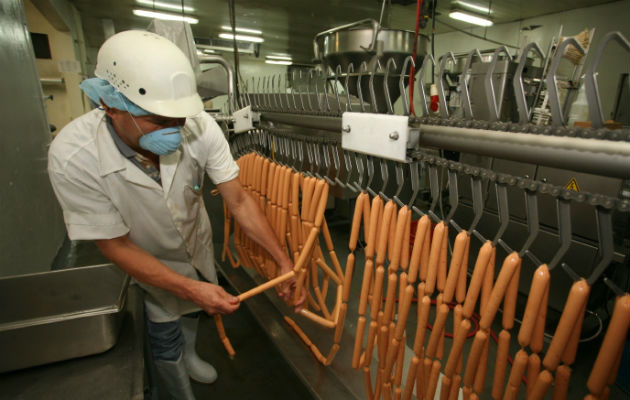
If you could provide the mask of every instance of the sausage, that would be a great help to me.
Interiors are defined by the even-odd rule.
[[[530,396],[533,389],[535,385],[536,380],[540,372],[541,366],[541,361],[539,356],[535,353],[529,355],[527,367],[527,396]]]
[[[426,279],[426,290],[429,295],[433,294],[436,284],[438,269],[438,264],[442,248],[442,243],[444,235],[444,230],[445,226],[443,222],[439,222],[434,229],[430,252],[428,269]]]
[[[277,285],[285,281],[294,277],[296,272],[290,271],[273,279],[262,284],[256,287],[237,296],[240,302],[245,300]]]
[[[372,199],[370,217],[370,221],[368,233],[367,244],[365,253],[366,258],[373,258],[376,247],[377,234],[379,222],[378,222],[381,217],[383,202],[381,196],[377,196]]]
[[[402,398],[404,400],[410,400],[412,395],[414,386],[416,379],[415,379],[417,372],[418,364],[420,363],[420,359],[416,356],[413,356],[409,368],[406,382]]]
[[[360,315],[365,315],[367,308],[367,304],[370,286],[372,281],[373,267],[373,262],[371,259],[367,259],[365,264],[363,276],[359,307],[358,311]]]
[[[403,271],[406,271],[409,265],[410,259],[410,229],[412,212],[405,206],[408,210],[402,241],[401,258],[400,264]]]
[[[443,336],[444,328],[449,309],[446,304],[441,304],[438,309],[438,311],[433,325],[433,329],[428,343],[426,352],[425,353],[427,357],[432,358],[435,356],[440,338]]]
[[[511,370],[508,381],[509,384],[517,393],[520,386],[522,378],[528,363],[528,356],[525,350],[521,349],[516,353]],[[509,387],[506,389],[506,393],[511,390]]]
[[[443,236],[441,244],[441,250],[439,256],[438,264],[436,285],[439,292],[443,292],[446,283],[447,271],[447,264],[448,242],[448,226],[444,222],[444,227]]]
[[[448,303],[452,302],[455,292],[461,269],[466,243],[468,237],[465,231],[462,231],[456,236],[453,249],[452,257],[444,290],[444,301]]]
[[[457,331],[461,326],[462,321],[464,320],[462,311],[463,307],[459,304],[455,306],[453,312],[453,316],[454,330]],[[459,374],[461,373],[463,366],[463,352],[461,350],[458,361],[457,359],[456,373]],[[470,329],[470,325],[468,325],[468,330]]]
[[[519,282],[520,277],[522,260],[518,253],[517,255],[519,259],[518,264],[504,296],[504,300],[502,318],[502,325],[504,329],[509,330],[513,328],[518,294]]]
[[[470,242],[470,237],[467,233],[466,243],[459,274],[457,284],[455,297],[457,302],[461,304],[465,301],[467,286],[467,277],[469,256]]]
[[[543,365],[549,370],[554,371],[560,363],[564,350],[581,311],[588,298],[590,287],[586,281],[583,279],[574,283],[571,288],[556,330],[543,362]]]
[[[586,311],[586,302],[582,305],[582,309],[578,315],[579,315],[567,344],[561,358],[562,363],[569,365],[573,364],[575,360],[577,350],[578,346],[583,323]]]
[[[444,332],[445,328],[443,328],[438,340],[438,343],[435,355],[435,358],[441,361],[444,355],[444,336],[445,338]],[[441,293],[437,295],[436,302],[436,310],[440,310],[441,305],[443,304],[443,294]],[[446,313],[448,317],[448,314],[449,310],[447,309]]]
[[[355,251],[358,239],[359,231],[361,223],[361,219],[363,212],[363,203],[366,199],[364,193],[360,193],[356,200],[352,221],[350,237],[348,246],[351,252]]]
[[[482,393],[484,391],[486,374],[487,370],[489,351],[489,341],[486,341],[484,344],[475,377],[473,386],[473,390],[478,393]]]
[[[314,222],[316,227],[321,227],[324,217],[325,210],[327,205],[328,201],[329,186],[327,182],[321,179],[321,182],[323,187],[316,212],[316,216]]]
[[[409,282],[413,283],[417,280],[423,247],[424,247],[424,240],[426,236],[426,233],[430,224],[429,216],[425,215],[421,217],[417,224],[412,252],[410,262],[409,273],[408,278]]]
[[[426,390],[425,394],[425,398],[429,399],[433,399],[435,397],[435,393],[437,386],[441,364],[438,360],[432,362],[429,379]]]
[[[492,399],[500,399],[503,394],[506,374],[509,351],[510,339],[511,338],[510,333],[504,329],[499,333],[496,360],[494,364],[495,368],[493,379],[492,394]]]
[[[446,376],[442,376],[441,388],[440,393],[440,400],[448,400],[449,395],[452,382],[451,378],[450,378]]]
[[[534,387],[532,390],[531,395],[527,400],[540,400],[544,399],[545,395],[552,383],[553,377],[551,373],[547,370],[543,370],[539,375],[537,379]]]
[[[400,386],[402,382],[403,369],[404,365],[404,361],[406,342],[406,335],[404,335],[399,345],[398,351],[398,355],[396,367],[396,371],[394,379],[395,386]]]
[[[315,188],[315,178],[308,177],[304,179],[302,194],[302,203],[301,216],[301,220],[304,221],[308,220],[308,214],[310,211],[312,199],[313,192]],[[270,188],[268,186],[268,193]]]
[[[546,318],[548,301],[549,297],[549,284],[546,289],[543,293],[542,301],[538,312],[536,318],[534,328],[529,346],[533,352],[537,353],[541,351],[544,343],[545,329]]]
[[[461,383],[461,377],[460,375],[456,375],[452,378],[452,382],[448,400],[457,400],[459,396],[460,389]]]
[[[330,351],[325,360],[324,365],[328,366],[329,365],[333,362],[332,361],[334,358],[340,347],[336,342],[332,347]]]
[[[496,247],[492,247],[490,258],[488,262],[484,276],[481,290],[479,306],[480,314],[484,314],[483,313],[491,297],[491,293],[494,285],[495,271]]]
[[[399,314],[395,332],[394,337],[400,341],[402,337],[405,330],[410,308],[410,306],[413,296],[414,291],[413,286],[410,285],[405,288],[402,304],[401,310]]]
[[[486,241],[480,249],[474,268],[470,284],[468,289],[463,307],[463,313],[464,317],[469,319],[471,317],[478,299],[479,294],[488,263],[492,252],[492,246],[490,241]]]
[[[370,225],[370,221],[371,207],[370,203],[369,196],[366,191],[361,193],[365,195],[365,200],[363,203],[363,216],[364,236],[366,240],[368,235]]]
[[[233,359],[235,352],[226,334],[222,319],[221,314],[214,314],[213,316],[218,333],[221,340],[229,356]]]
[[[384,319],[384,323],[388,325],[391,320],[392,321],[396,295],[396,288],[398,277],[396,273],[392,273],[390,272],[388,276],[387,295],[385,304]]]
[[[498,276],[495,284],[491,292],[489,300],[485,308],[481,310],[480,328],[484,330],[489,330],[498,309],[504,297],[511,280],[520,265],[521,260],[517,252],[512,252],[505,259]],[[488,274],[489,269],[486,273]]]
[[[403,243],[402,244],[406,223],[407,223],[408,209],[406,206],[400,208],[396,221],[393,243],[392,251],[390,253],[390,262],[389,269],[390,273],[392,272],[396,272],[400,264],[401,254]]]
[[[548,290],[550,278],[550,274],[546,264],[543,264],[537,268],[533,276],[527,301],[523,318],[518,336],[518,341],[521,347],[525,347],[530,344],[530,342],[536,321],[536,317],[539,312],[542,301],[544,296],[544,292]]]
[[[315,184],[314,190],[312,195],[312,199],[309,205],[307,216],[307,220],[311,222],[314,221],[322,191],[323,191],[325,182],[324,180],[316,179]]]
[[[383,265],[386,256],[387,244],[388,243],[391,220],[393,216],[395,207],[395,203],[391,200],[386,203],[383,210],[383,215],[379,235],[377,240],[376,265]]]
[[[365,367],[366,366],[370,367],[372,355],[378,327],[377,321],[372,320],[369,325],[367,341],[366,345],[365,356],[363,362],[361,366]]]
[[[329,328],[331,329],[336,327],[336,326],[335,322],[328,319],[322,317],[306,309],[302,309],[298,312],[305,317],[310,319],[314,322],[324,327]]]
[[[444,371],[444,376],[451,378],[455,375],[457,365],[463,351],[463,347],[466,340],[467,335],[471,328],[471,322],[468,320],[462,320],[457,329],[456,330],[451,349]]]
[[[592,370],[587,381],[587,386],[591,393],[598,395],[602,393],[608,379],[612,374],[615,365],[622,352],[630,324],[630,294],[627,293],[622,296],[617,297],[611,319],[607,331],[603,340]]]
[[[488,340],[488,335],[486,332],[479,330],[476,334],[473,343],[472,347],[469,353],[469,357],[466,365],[466,369],[463,381],[465,386],[469,388],[472,387],[476,372],[477,368],[478,368],[483,349]]]
[[[371,377],[371,373],[370,368],[366,366],[366,367],[363,368],[364,376],[364,382],[365,382],[367,398],[371,400],[374,396],[372,389]]]
[[[338,319],[337,317],[335,332],[334,337],[334,343],[339,343],[341,338],[341,335],[343,331],[345,318],[347,311],[347,305],[346,303],[342,303],[339,309]]]
[[[424,341],[426,333],[426,328],[428,321],[431,302],[430,298],[428,296],[424,296],[421,301],[421,303],[418,308],[419,308],[418,314],[416,334],[414,342],[414,353],[419,356],[421,349],[424,348]]]
[[[344,303],[348,302],[351,286],[354,268],[355,262],[355,257],[354,253],[350,253],[347,258],[346,263],[345,274],[343,284],[343,295],[342,300]]]
[[[395,248],[401,249],[400,248],[395,241],[395,236],[396,232],[398,209],[396,203],[394,203],[392,214],[390,221],[390,226],[388,231],[387,246],[386,245],[387,253],[387,257],[390,261],[393,257],[393,255],[396,251]],[[402,229],[404,233],[404,224]]]
[[[378,311],[380,310],[382,302],[383,285],[385,270],[383,266],[379,265],[376,269],[375,276],[374,289],[372,293],[372,301],[370,305],[370,315],[373,320],[376,319]]]
[[[571,372],[571,368],[563,364],[558,367],[556,371],[555,378],[555,382],[553,386],[553,400],[566,400],[568,391]]]
[[[404,295],[406,287],[408,286],[407,281],[407,275],[404,271],[400,274],[399,279],[399,288],[398,292],[399,294],[398,305],[397,314],[400,315],[402,310],[402,307],[404,303]]]
[[[355,339],[353,351],[352,362],[352,368],[357,369],[360,367],[359,363],[361,352],[363,340],[364,331],[366,323],[366,319],[362,314],[358,319],[356,332],[355,333]]]
[[[427,229],[425,233],[425,238],[423,242],[423,247],[421,255],[420,264],[419,276],[421,281],[426,281],[428,270],[430,251],[431,240],[430,229]]]

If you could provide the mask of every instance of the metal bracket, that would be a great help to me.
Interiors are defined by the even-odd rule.
[[[365,113],[345,112],[342,116],[342,127],[344,127],[341,133],[342,141],[342,149],[349,150],[401,162],[406,162],[406,153],[408,138],[409,140],[408,116],[402,116]]]

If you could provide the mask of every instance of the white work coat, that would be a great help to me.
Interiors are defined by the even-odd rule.
[[[110,239],[128,234],[131,240],[176,272],[194,279],[199,279],[197,273],[210,282],[216,283],[211,226],[202,197],[202,185],[205,172],[215,185],[237,178],[239,170],[229,150],[229,146],[216,122],[204,112],[188,119],[182,130],[182,144],[174,153],[160,157],[161,186],[119,152],[109,131],[104,111],[96,109],[76,119],[62,129],[52,143],[49,152],[48,169],[52,185],[63,210],[64,219],[70,240]],[[193,303],[185,301],[167,291],[139,282],[147,293],[145,302],[148,315],[153,322],[164,322],[173,320],[184,314],[199,309]]]

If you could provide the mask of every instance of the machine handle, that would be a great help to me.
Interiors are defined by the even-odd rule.
[[[447,58],[449,58],[453,61],[453,65],[456,66],[456,61],[453,53],[449,51],[440,58],[440,63],[437,82],[437,87],[439,96],[440,108],[440,115],[444,118],[448,118],[449,116],[445,95],[444,88],[444,84],[443,75],[446,64]]]
[[[473,118],[473,115],[467,77],[466,77],[468,69],[470,69],[472,62],[473,57],[477,56],[480,62],[483,62],[480,51],[478,49],[474,49],[469,52],[467,57],[465,66],[461,75],[460,76],[460,81],[459,83],[461,95],[461,100],[465,118]]]
[[[549,103],[552,115],[552,126],[562,126],[566,123],[563,113],[557,89],[557,79],[556,74],[560,61],[563,56],[564,50],[570,43],[577,48],[581,55],[585,55],[585,50],[581,44],[574,38],[568,38],[563,40],[557,48],[549,70],[547,74],[546,81],[547,89],[549,97]]]
[[[493,54],[491,63],[486,73],[485,80],[486,99],[487,99],[488,108],[490,112],[490,121],[495,121],[499,120],[500,116],[500,106],[501,105],[497,104],[496,97],[494,90],[494,85],[492,80],[493,76],[496,66],[498,60],[499,54],[504,53],[509,61],[513,60],[512,59],[506,46],[501,46],[495,50],[494,54]]]

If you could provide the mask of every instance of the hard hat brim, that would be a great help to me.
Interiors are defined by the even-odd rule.
[[[154,101],[149,105],[142,105],[143,108],[154,114],[166,117],[177,118],[182,118],[191,117],[203,111],[204,107],[201,99],[199,95],[195,93],[194,95],[183,98],[173,99],[175,100]]]

